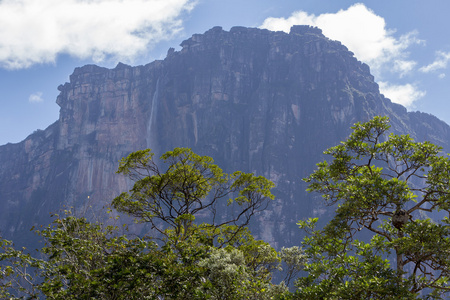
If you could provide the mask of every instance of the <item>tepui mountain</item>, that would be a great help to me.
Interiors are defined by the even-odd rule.
[[[450,127],[430,114],[410,112],[382,95],[367,65],[357,60],[345,46],[324,36],[320,29],[307,26],[293,26],[289,34],[253,28],[235,27],[228,32],[217,26],[202,34],[196,34],[181,43],[181,50],[169,49],[165,59],[134,67],[119,63],[113,70],[91,65],[75,69],[68,82],[58,87],[60,93],[56,101],[60,108],[60,118],[45,130],[36,131],[20,143],[0,146],[0,231],[3,237],[23,243],[30,237],[30,227],[50,223],[50,213],[72,206],[80,210],[90,206],[94,211],[108,205],[113,198],[130,187],[130,182],[116,172],[120,158],[140,149],[150,148],[158,155],[177,147],[189,147],[196,153],[213,157],[216,163],[227,172],[239,170],[265,176],[275,183],[275,198],[265,212],[254,218],[251,227],[255,236],[277,247],[300,243],[300,233],[295,222],[310,217],[327,217],[332,213],[320,202],[320,196],[308,194],[302,179],[314,171],[316,163],[325,159],[323,151],[345,139],[355,122],[368,120],[376,115],[389,116],[393,131],[410,134],[416,141],[428,140],[450,151]]]

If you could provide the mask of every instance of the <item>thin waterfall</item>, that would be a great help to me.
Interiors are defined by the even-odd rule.
[[[149,121],[147,127],[147,148],[151,148],[154,152],[156,149],[156,135],[155,128],[157,120],[157,115],[159,99],[159,77],[156,84],[156,86],[155,91],[152,100],[151,109]]]

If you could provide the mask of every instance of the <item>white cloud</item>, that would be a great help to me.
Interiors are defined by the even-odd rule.
[[[446,74],[444,73],[442,73],[438,75],[439,79],[444,79],[446,76]]]
[[[0,66],[9,69],[15,69],[26,68],[34,64],[54,62],[59,54],[66,54],[83,59],[90,58],[98,62],[108,58],[122,59],[128,61],[147,50],[155,44],[172,37],[182,29],[182,14],[188,12],[195,6],[195,0],[65,0],[1,0],[0,5]]]
[[[419,90],[416,85],[411,84],[397,85],[393,85],[386,82],[378,82],[381,94],[383,94],[392,101],[396,103],[400,104],[406,107],[411,107],[413,104],[413,102],[425,96],[426,92]]]
[[[305,25],[316,26],[322,29],[324,35],[332,39],[340,41],[352,51],[358,59],[370,65],[376,75],[389,65],[389,70],[397,72],[403,75],[407,72],[409,72],[415,67],[416,62],[404,59],[409,55],[405,50],[413,44],[421,44],[425,42],[417,38],[417,32],[411,32],[404,35],[397,39],[393,35],[394,31],[386,29],[386,24],[385,19],[377,15],[363,4],[355,4],[345,10],[341,10],[336,13],[329,13],[318,15],[318,16],[301,11],[295,12],[288,18],[269,18],[264,21],[261,27],[273,30],[278,30],[289,32],[290,27],[294,25]],[[392,68],[392,62],[394,62],[394,68]]]
[[[445,53],[447,52],[438,51],[436,54],[437,57],[434,62],[426,66],[420,68],[419,70],[425,73],[427,73],[441,69],[445,69],[450,61],[450,52]]]
[[[32,103],[39,103],[44,101],[42,97],[43,93],[41,92],[37,92],[32,94],[29,96],[29,102]]]
[[[417,64],[417,62],[398,59],[394,61],[393,68],[394,71],[400,74],[400,77],[402,77],[406,75],[407,74],[411,73]]]

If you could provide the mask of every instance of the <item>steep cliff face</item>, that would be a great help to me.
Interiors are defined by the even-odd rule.
[[[55,211],[64,205],[102,207],[129,185],[124,178],[114,173],[120,158],[133,151],[149,147],[159,154],[178,146],[190,147],[199,154],[212,156],[219,165],[227,171],[241,170],[264,175],[276,183],[276,199],[265,213],[252,224],[255,235],[277,245],[298,243],[299,235],[295,223],[300,219],[329,213],[307,193],[301,180],[313,170],[316,163],[324,159],[322,152],[347,136],[353,123],[367,120],[375,115],[388,115],[395,131],[409,134],[420,140],[430,140],[449,150],[450,132],[448,126],[431,115],[419,113],[407,113],[406,109],[381,96],[367,65],[360,63],[346,47],[323,36],[319,29],[305,26],[294,26],[289,34],[264,30],[236,27],[227,32],[218,27],[184,41],[180,51],[169,50],[166,59],[137,67],[120,64],[112,70],[90,65],[76,69],[70,77],[70,82],[60,86],[57,102],[61,108],[59,120],[44,131],[36,132],[20,143],[0,146],[0,229],[3,235],[18,240],[34,225],[46,222],[50,211]]]

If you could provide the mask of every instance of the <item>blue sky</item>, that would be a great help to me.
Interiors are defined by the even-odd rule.
[[[429,112],[450,124],[450,36],[450,0],[421,1],[417,0],[374,0],[370,1],[322,0],[91,0],[0,0],[0,145],[20,141],[37,129],[44,129],[58,119],[59,107],[55,102],[58,94],[57,87],[67,81],[75,67],[93,63],[107,67],[114,67],[119,61],[132,65],[140,65],[164,58],[170,46],[178,49],[181,42],[196,33],[202,33],[215,26],[221,26],[227,31],[233,26],[261,27],[276,30],[288,30],[292,24],[306,24],[320,27],[329,38],[339,40],[353,52],[357,58],[369,64],[383,94],[395,102],[403,104],[411,111]]]

